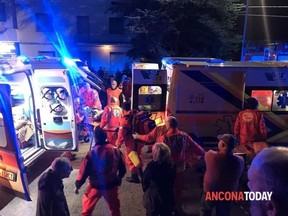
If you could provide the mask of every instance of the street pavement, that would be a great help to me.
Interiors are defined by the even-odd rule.
[[[199,211],[202,191],[203,171],[200,166],[200,168],[196,166],[187,169],[185,173],[185,182],[183,182],[182,195],[182,207],[183,215],[192,216],[197,216]],[[81,203],[82,197],[85,191],[85,184],[81,188],[78,195],[74,194],[74,185],[77,173],[78,173],[81,162],[89,149],[89,144],[86,143],[81,144],[76,156],[76,160],[71,162],[74,170],[72,172],[69,178],[64,179],[64,188],[71,216],[79,216],[81,213]],[[122,184],[119,190],[119,194],[121,205],[121,209],[120,209],[122,216],[145,216],[145,210],[142,206],[142,200],[143,192],[140,184],[127,183],[123,178]],[[29,187],[32,201],[28,202],[17,197],[8,203],[0,212],[0,216],[28,216],[35,215],[36,210],[37,190],[37,183],[41,173],[30,183]],[[231,216],[249,216],[248,211],[248,204],[244,202],[239,204],[234,204],[232,209]],[[102,198],[97,204],[92,216],[107,216],[110,214],[107,205]],[[151,154],[147,153],[143,153],[143,159],[145,165],[151,160]],[[247,190],[245,174],[240,185],[240,190]],[[128,169],[126,176],[130,175]],[[35,172],[30,171],[31,175]],[[142,151],[146,152],[146,148]],[[42,170],[45,171],[46,167]],[[215,215],[214,211],[213,215]]]

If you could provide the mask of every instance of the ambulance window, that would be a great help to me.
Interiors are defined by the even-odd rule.
[[[272,111],[288,111],[288,90],[274,90],[273,93],[273,102]]]
[[[0,147],[6,147],[7,143],[5,131],[4,127],[5,129],[5,127],[3,119],[3,116],[0,110],[0,138],[1,136],[0,143]]]
[[[272,97],[273,93],[272,90],[252,90],[251,95],[253,97],[257,99],[259,103],[259,105],[258,109],[262,111],[271,111],[272,101]]]
[[[154,111],[158,111],[160,108],[161,110],[161,104],[162,88],[159,86],[141,86],[138,91],[138,108],[141,110]]]

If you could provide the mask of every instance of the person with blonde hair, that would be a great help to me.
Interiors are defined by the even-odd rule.
[[[154,143],[152,150],[152,155],[153,161],[149,162],[146,168],[143,173],[142,186],[144,192],[143,199],[143,205],[146,210],[146,215],[149,216],[159,215],[162,216],[168,216],[172,214],[174,207],[174,199],[173,188],[176,175],[176,168],[171,161],[171,153],[170,149],[166,144],[162,143]]]

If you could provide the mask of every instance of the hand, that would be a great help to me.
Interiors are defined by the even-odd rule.
[[[134,133],[133,135],[132,133],[133,138],[135,139],[139,139],[139,134],[138,133]]]
[[[74,191],[75,194],[79,194],[79,189],[77,188],[75,188]]]

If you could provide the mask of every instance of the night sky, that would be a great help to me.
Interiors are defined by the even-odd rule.
[[[288,42],[288,8],[255,8],[249,7],[248,14],[254,14],[261,15],[265,14],[265,10],[266,10],[266,15],[286,16],[286,17],[248,16],[246,38],[247,41],[258,41],[269,40],[273,42],[278,41],[284,41]],[[259,6],[263,5],[268,6],[288,6],[288,0],[249,0],[249,6]],[[239,31],[243,33],[244,26],[243,22],[244,20],[244,16],[241,16],[239,24]],[[265,29],[265,18],[268,21]],[[246,3],[246,0],[242,0],[243,3]]]

